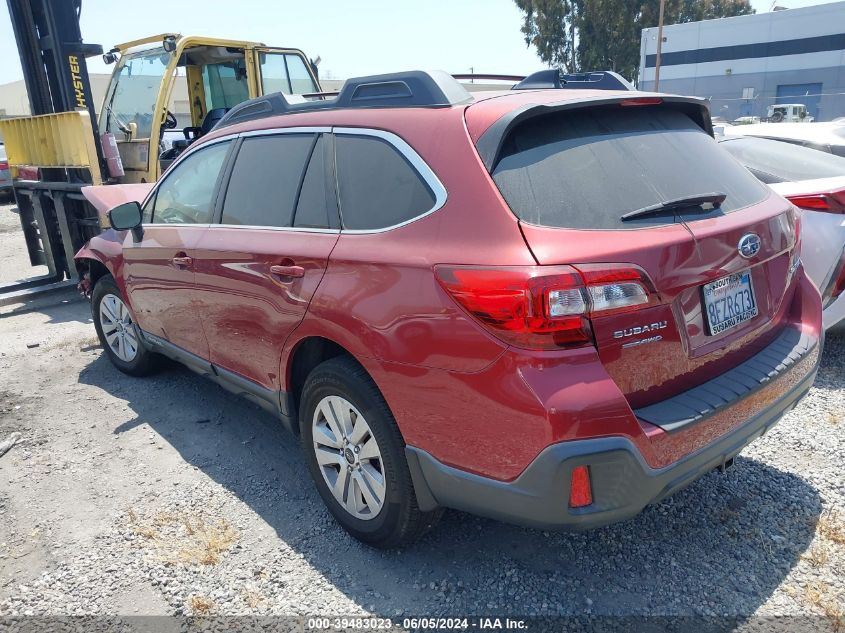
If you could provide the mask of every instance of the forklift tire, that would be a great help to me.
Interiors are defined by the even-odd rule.
[[[97,282],[93,290],[91,303],[93,319],[99,340],[106,354],[113,365],[122,372],[134,376],[146,376],[157,369],[160,357],[146,348],[136,325],[119,288],[111,275],[104,275]]]

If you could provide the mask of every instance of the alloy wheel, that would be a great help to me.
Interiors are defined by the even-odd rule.
[[[105,294],[101,300],[99,310],[100,323],[106,343],[117,357],[124,362],[132,362],[138,354],[139,343],[137,330],[128,309],[122,300],[114,294]]]
[[[345,398],[338,396],[327,396],[318,403],[312,419],[313,448],[324,480],[335,499],[350,514],[358,519],[367,520],[375,518],[384,505],[386,490],[383,459],[377,441],[363,415]]]

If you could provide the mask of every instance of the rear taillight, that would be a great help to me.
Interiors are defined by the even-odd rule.
[[[825,290],[823,297],[824,303],[824,307],[826,307],[845,292],[845,252],[843,252],[840,258],[837,270],[830,283]]]
[[[482,267],[439,265],[434,268],[438,281],[460,306],[483,324],[496,336],[508,344],[528,349],[552,349],[587,345],[593,342],[589,317],[598,316],[637,309],[657,301],[653,286],[644,272],[635,267],[622,265],[589,265],[569,266]]]
[[[789,266],[787,276],[787,284],[790,283],[796,271],[801,264],[801,260],[800,256],[801,252],[801,224],[802,220],[800,211],[796,211],[794,215],[794,239],[792,251],[789,262]]]
[[[9,169],[9,165],[8,162],[4,161],[0,161],[0,170],[7,170]]]
[[[807,195],[790,195],[786,196],[788,200],[801,209],[841,214],[845,214],[845,190]]]
[[[575,266],[581,274],[590,295],[590,315],[606,316],[612,314],[631,311],[657,302],[657,294],[652,283],[643,270],[629,265],[615,264],[580,264]]]

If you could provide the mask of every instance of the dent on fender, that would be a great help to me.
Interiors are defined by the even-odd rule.
[[[80,280],[77,286],[78,291],[88,299],[93,289],[93,281],[91,273],[92,262],[95,262],[104,268],[117,279],[116,269],[122,264],[122,234],[112,229],[107,229],[99,235],[88,241],[74,256],[74,261],[79,273]]]

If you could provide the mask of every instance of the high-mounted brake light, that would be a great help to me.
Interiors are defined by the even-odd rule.
[[[639,106],[658,105],[663,103],[663,99],[658,97],[642,97],[636,98],[626,99],[620,102],[620,106],[627,107],[635,106]]]
[[[438,281],[457,303],[503,341],[517,347],[533,349],[552,349],[590,345],[593,341],[589,318],[636,309],[657,301],[652,284],[642,270],[631,266],[607,264],[606,265],[483,267],[439,265],[434,268]]]
[[[837,191],[807,195],[788,195],[785,197],[796,206],[802,209],[809,210],[840,214],[845,214],[845,190],[839,190]]]

